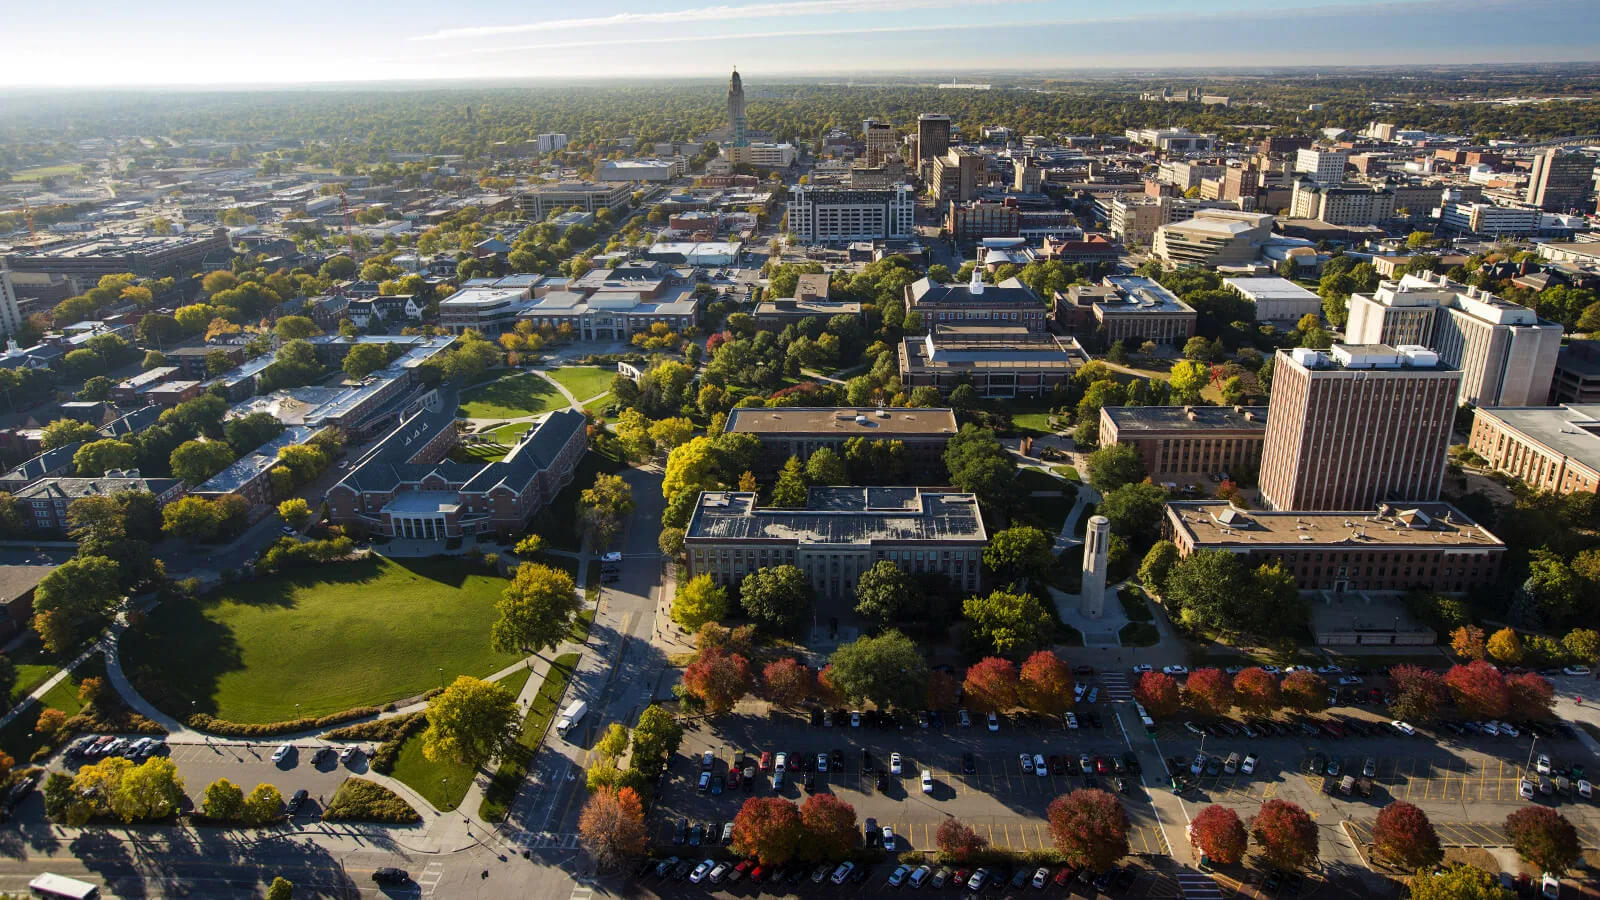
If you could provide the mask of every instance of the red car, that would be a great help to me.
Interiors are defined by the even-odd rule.
[[[1057,873],[1053,879],[1053,884],[1058,887],[1065,887],[1077,872],[1075,868],[1069,866],[1063,868]]]
[[[1100,774],[1107,774],[1111,772],[1111,767],[1108,762],[1104,757],[1096,757],[1094,761],[1096,772]]]
[[[760,757],[759,764],[760,770],[764,772],[771,770],[772,760],[772,755],[770,751],[763,751]]]
[[[963,868],[956,870],[951,879],[952,883],[956,885],[961,885],[965,883],[970,874],[970,870]]]
[[[756,865],[750,872],[749,876],[751,884],[759,884],[766,878],[766,868],[760,865]]]
[[[741,778],[741,773],[739,767],[730,767],[728,772],[727,781],[727,789],[732,790],[738,788]]]

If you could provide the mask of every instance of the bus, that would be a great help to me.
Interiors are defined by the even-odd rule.
[[[61,898],[71,898],[71,900],[86,900],[100,896],[98,885],[59,875],[44,873],[33,879],[29,884],[30,893],[36,897]]]

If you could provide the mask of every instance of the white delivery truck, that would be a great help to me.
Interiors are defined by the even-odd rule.
[[[580,721],[586,713],[587,707],[584,701],[578,700],[571,703],[561,711],[556,727],[559,734],[564,737],[569,730]]]

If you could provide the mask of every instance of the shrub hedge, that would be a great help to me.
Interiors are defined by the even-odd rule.
[[[324,811],[322,818],[326,821],[362,821],[392,824],[409,824],[419,822],[421,817],[404,799],[388,789],[374,782],[357,777],[349,777],[338,789]]]
[[[263,737],[325,728],[353,720],[377,715],[380,711],[378,707],[367,706],[353,708],[319,717],[303,717],[299,719],[267,723],[238,723],[217,718],[205,713],[197,713],[187,718],[187,724],[195,729],[225,736],[238,737]]]
[[[388,741],[400,737],[412,719],[423,716],[423,712],[420,711],[366,721],[335,729],[322,736],[331,740],[367,740]]]
[[[395,731],[394,735],[382,743],[374,754],[370,762],[371,768],[381,774],[391,774],[396,764],[403,745],[409,738],[427,728],[427,719],[421,711],[405,717],[407,721]]]

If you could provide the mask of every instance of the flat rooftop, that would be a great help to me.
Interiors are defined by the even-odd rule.
[[[686,540],[712,542],[746,540],[858,546],[876,542],[960,541],[980,545],[988,540],[974,494],[932,491],[909,487],[812,487],[804,509],[757,508],[755,492],[720,491],[702,492],[686,532]]]
[[[1557,407],[1513,407],[1479,408],[1476,413],[1498,420],[1527,438],[1600,473],[1600,404],[1565,404]]]
[[[1101,411],[1112,420],[1119,436],[1137,437],[1142,432],[1167,432],[1203,429],[1249,431],[1264,434],[1268,410],[1267,406],[1235,407],[1197,406],[1128,407],[1105,406]]]
[[[1117,289],[1121,296],[1117,298],[1107,298],[1098,300],[1093,304],[1108,313],[1194,313],[1193,308],[1182,302],[1177,296],[1154,280],[1143,276],[1110,276],[1104,279],[1105,283]]]
[[[760,434],[810,435],[853,437],[857,436],[890,438],[900,435],[954,435],[958,430],[953,410],[946,408],[895,408],[799,407],[761,408],[737,407],[729,411],[724,431]]]
[[[1274,277],[1229,277],[1222,279],[1225,285],[1234,289],[1253,302],[1293,300],[1294,301],[1321,301],[1317,294],[1287,279],[1273,276]]]
[[[1244,549],[1338,547],[1444,547],[1504,549],[1502,540],[1449,504],[1433,502],[1385,504],[1373,510],[1313,512],[1240,510],[1226,501],[1174,501],[1166,504],[1168,523],[1187,534],[1194,545],[1209,547],[1236,547]]]

